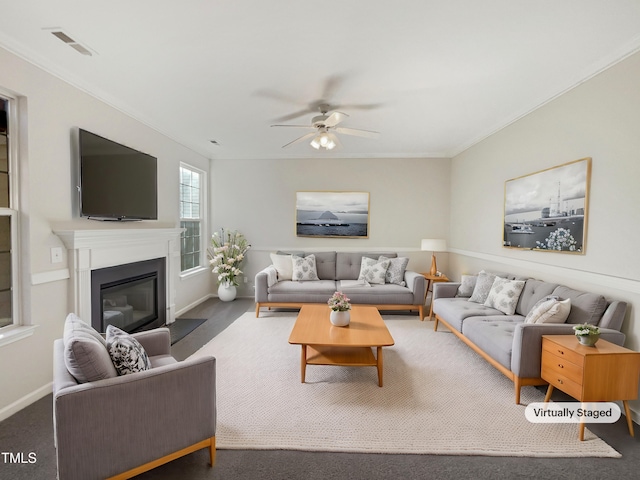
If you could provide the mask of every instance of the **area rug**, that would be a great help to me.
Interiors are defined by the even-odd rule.
[[[586,428],[584,441],[578,441],[578,424],[532,424],[525,419],[525,404],[544,400],[544,393],[532,387],[523,387],[520,406],[515,404],[513,384],[452,334],[445,331],[434,332],[432,322],[420,322],[415,316],[383,315],[396,344],[384,350],[384,387],[378,387],[376,367],[307,366],[305,384],[300,382],[300,347],[287,342],[297,314],[265,312],[257,319],[254,313],[246,313],[192,356],[214,355],[217,359],[217,447],[223,449],[271,449],[348,452],[545,457],[620,457],[619,453]]]
[[[198,318],[194,319],[186,318],[178,318],[172,323],[168,327],[170,331],[171,341],[171,345],[173,345],[182,339],[190,333],[207,320],[205,317],[204,319]]]

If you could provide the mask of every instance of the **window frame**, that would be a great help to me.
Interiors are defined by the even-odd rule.
[[[183,221],[196,221],[200,223],[199,265],[182,271],[182,260],[183,256],[182,245],[182,240],[180,243],[180,277],[187,277],[207,270],[206,263],[206,256],[207,220],[206,204],[207,194],[207,172],[190,164],[184,162],[180,162],[179,167],[179,219],[181,227]],[[183,218],[180,206],[181,198],[181,169],[185,169],[200,175],[200,179],[199,218]]]

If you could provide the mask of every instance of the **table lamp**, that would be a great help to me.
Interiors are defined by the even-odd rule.
[[[421,244],[421,251],[432,251],[432,260],[431,264],[430,275],[436,276],[437,269],[435,252],[444,252],[447,248],[446,244],[446,240],[442,239],[422,239]]]

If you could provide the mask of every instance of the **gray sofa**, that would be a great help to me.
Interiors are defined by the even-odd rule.
[[[170,354],[170,334],[166,327],[131,335],[144,347],[152,369],[119,376],[106,349],[90,326],[67,319],[64,339],[55,340],[53,348],[53,416],[58,480],[95,480],[109,478],[128,478],[184,455],[203,448],[208,448],[212,467],[215,459],[216,405],[215,401],[216,365],[214,356],[178,362]]]
[[[308,281],[299,281],[279,278],[275,265],[270,265],[255,275],[255,287],[256,317],[259,317],[260,307],[300,308],[303,304],[316,303],[325,303],[337,291],[343,291],[350,299],[352,304],[366,304],[375,306],[380,310],[404,310],[417,311],[421,320],[424,316],[423,312],[426,286],[426,279],[418,273],[406,270],[403,277],[404,285],[395,283],[375,284],[368,286],[345,286],[344,281],[357,280],[360,274],[362,258],[365,257],[377,259],[381,256],[397,259],[397,253],[353,252],[277,252],[284,255],[292,253],[304,257],[312,254],[315,255],[318,280]]]
[[[514,382],[516,403],[520,402],[520,386],[547,384],[540,376],[542,343],[542,335],[561,335],[574,334],[573,325],[587,323],[600,326],[601,338],[619,345],[624,343],[625,335],[620,332],[625,315],[627,306],[626,302],[606,300],[602,295],[574,290],[558,284],[528,278],[519,297],[513,315],[508,315],[492,307],[470,301],[469,292],[461,292],[461,282],[436,283],[433,288],[433,311],[435,315],[434,330],[441,323],[501,372]],[[526,316],[539,302],[549,296],[554,296],[561,300],[570,299],[571,309],[565,323],[525,323]],[[515,277],[505,274],[497,274],[502,276]]]

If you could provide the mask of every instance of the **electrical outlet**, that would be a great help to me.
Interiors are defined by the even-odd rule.
[[[52,247],[50,252],[51,256],[51,263],[55,264],[56,263],[61,263],[62,261],[62,247]]]
[[[244,283],[247,284],[248,282],[248,277],[246,276],[244,276]]]

